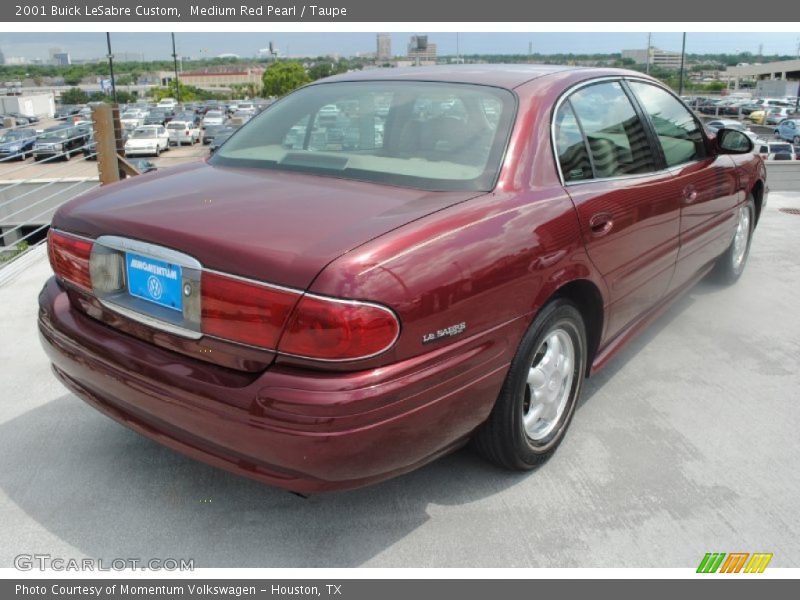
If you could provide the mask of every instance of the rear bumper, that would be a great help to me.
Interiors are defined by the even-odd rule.
[[[61,382],[89,404],[127,426],[163,444],[199,460],[286,489],[306,493],[358,487],[405,473],[460,446],[488,415],[504,379],[513,349],[506,343],[523,324],[516,321],[414,359],[373,370],[347,373],[321,373],[276,366],[258,375],[247,376],[166,351],[115,330],[74,309],[63,289],[51,278],[40,294],[39,330],[42,343]]]

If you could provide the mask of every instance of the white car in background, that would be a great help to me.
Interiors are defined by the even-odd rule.
[[[763,160],[797,160],[797,155],[794,146],[789,142],[769,142],[765,140],[759,140],[755,145],[754,152],[759,154]]]
[[[163,109],[174,110],[177,108],[177,101],[173,98],[162,98],[157,104],[157,108]]]
[[[191,145],[200,141],[201,137],[201,131],[195,123],[191,121],[180,121],[172,120],[167,124],[167,128],[169,136],[169,143],[177,145],[187,144]]]
[[[132,109],[124,112],[120,117],[121,125],[126,129],[135,129],[144,125],[144,120],[148,112],[137,109]]]
[[[217,110],[209,110],[205,115],[202,121],[202,127],[204,128],[211,125],[223,125],[225,121],[225,116],[224,112]]]
[[[169,149],[169,135],[165,127],[159,125],[137,127],[129,136],[125,144],[124,148],[126,156],[137,156],[146,155],[159,156],[161,152]]]
[[[715,119],[705,123],[705,127],[708,132],[712,134],[716,134],[718,130],[723,128],[739,130],[749,137],[755,143],[759,142],[758,134],[749,129],[745,123],[741,121],[729,119]]]

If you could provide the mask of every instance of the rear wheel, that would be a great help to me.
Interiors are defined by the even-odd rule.
[[[755,204],[752,196],[749,196],[747,201],[740,207],[737,216],[737,224],[732,241],[725,253],[718,258],[713,273],[715,279],[724,284],[729,285],[735,283],[744,271],[749,253],[750,246],[755,223]]]
[[[563,438],[570,423],[583,382],[587,358],[587,347],[584,321],[578,309],[569,301],[557,299],[544,307],[533,321],[520,344],[495,405],[488,419],[477,431],[473,441],[477,451],[489,460],[501,466],[516,470],[529,470],[544,462],[553,454]]]

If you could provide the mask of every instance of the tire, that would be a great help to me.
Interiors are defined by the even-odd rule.
[[[737,282],[744,270],[749,254],[755,223],[755,203],[751,194],[745,203],[739,208],[737,228],[730,244],[726,251],[718,258],[712,273],[713,279],[724,285],[731,285]]]
[[[530,470],[544,463],[554,452],[563,439],[572,418],[586,372],[587,350],[586,331],[583,319],[575,305],[564,299],[556,299],[545,306],[534,319],[521,341],[494,407],[487,421],[480,426],[473,439],[473,444],[478,453],[493,463],[511,470]],[[549,388],[546,380],[549,374],[555,387]],[[550,418],[538,418],[536,412],[549,414]]]

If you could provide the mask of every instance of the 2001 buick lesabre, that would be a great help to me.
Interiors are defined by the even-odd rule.
[[[636,333],[680,293],[713,268],[723,281],[734,282],[745,267],[752,233],[766,198],[765,167],[742,132],[722,129],[712,138],[675,95],[650,78],[628,71],[527,65],[396,69],[354,73],[323,80],[292,93],[242,128],[211,159],[101,188],[66,204],[55,214],[48,240],[54,275],[41,292],[39,324],[42,340],[59,378],[82,399],[126,425],[192,457],[288,489],[304,493],[359,486],[407,472],[472,440],[484,456],[511,469],[530,469],[551,455],[565,435],[585,376],[599,369]]]

